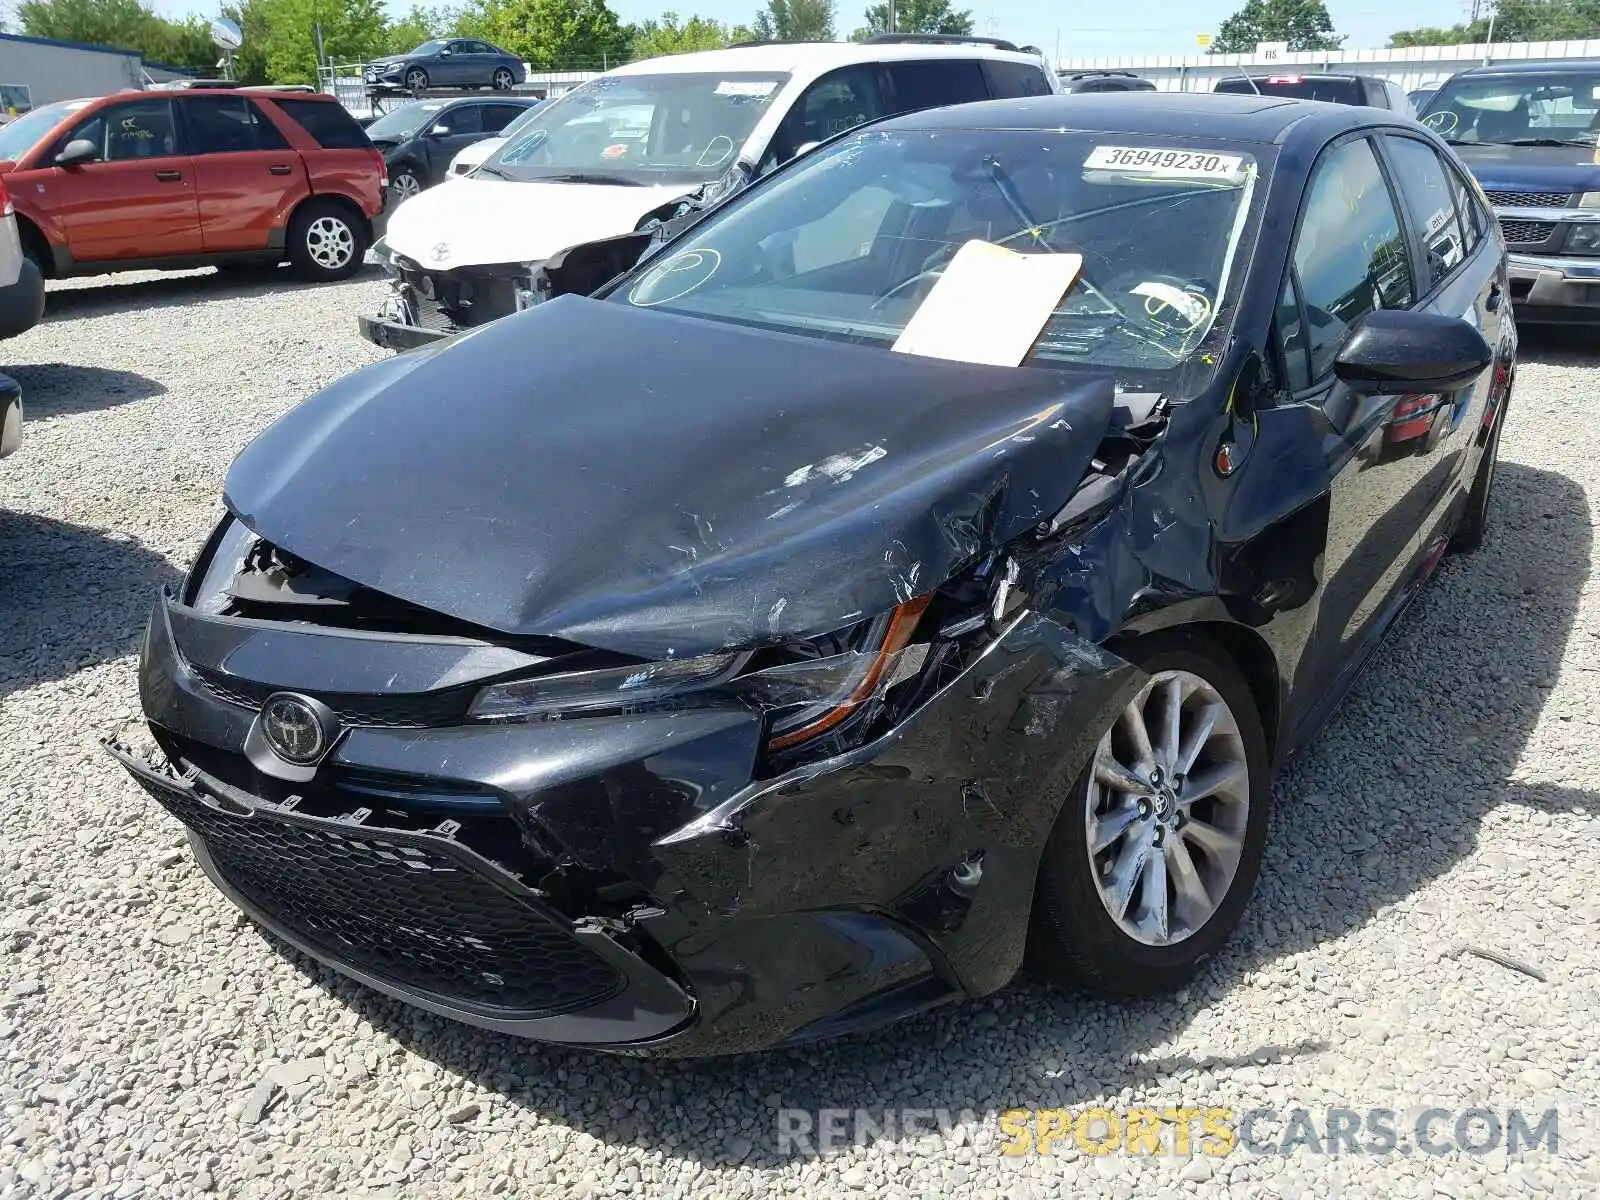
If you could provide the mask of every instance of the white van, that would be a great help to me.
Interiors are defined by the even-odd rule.
[[[444,187],[423,191],[393,212],[385,235],[372,249],[389,274],[390,292],[375,316],[360,316],[361,335],[381,346],[405,349],[481,325],[536,303],[539,266],[569,247],[630,233],[661,208],[701,190],[724,195],[818,142],[878,117],[965,102],[1057,93],[1061,86],[1042,56],[994,39],[891,35],[859,43],[755,44],[646,60],[618,68],[538,108],[525,125],[476,168]]]

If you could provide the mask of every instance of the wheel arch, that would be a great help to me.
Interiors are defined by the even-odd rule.
[[[41,270],[48,277],[56,276],[58,269],[55,249],[38,225],[27,215],[19,211],[15,214],[19,238],[24,248],[33,251],[33,255]]]
[[[1276,653],[1257,630],[1234,621],[1212,617],[1193,618],[1175,610],[1165,610],[1171,619],[1146,620],[1137,627],[1120,633],[1106,643],[1106,650],[1118,654],[1132,643],[1150,636],[1192,633],[1211,642],[1237,666],[1250,691],[1260,717],[1270,760],[1275,763],[1282,758],[1282,716],[1284,709],[1285,691]]]
[[[334,204],[344,209],[365,230],[369,245],[372,239],[372,225],[359,203],[349,196],[341,192],[327,191],[312,193],[303,198],[290,213],[286,228],[292,227],[295,221],[307,206],[320,202]]]

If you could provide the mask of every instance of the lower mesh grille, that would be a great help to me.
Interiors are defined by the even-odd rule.
[[[270,807],[244,809],[210,799],[184,781],[159,779],[123,758],[144,789],[202,840],[218,874],[251,906],[320,953],[388,982],[480,1008],[512,1012],[529,1019],[598,1003],[618,990],[622,977],[529,898],[520,898],[515,880],[492,878],[493,868],[466,849],[437,836],[370,828]]]

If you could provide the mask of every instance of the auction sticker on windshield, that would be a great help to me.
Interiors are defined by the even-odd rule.
[[[776,81],[723,81],[718,84],[715,90],[715,94],[724,96],[767,97],[778,87]]]
[[[1245,157],[1235,154],[1155,148],[1127,147],[1102,145],[1095,148],[1085,160],[1084,170],[1152,177],[1202,180],[1218,182],[1243,183],[1245,176]]]

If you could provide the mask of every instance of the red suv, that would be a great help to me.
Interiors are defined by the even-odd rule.
[[[0,128],[0,175],[14,199],[23,249],[47,276],[84,275],[116,270],[291,262],[303,276],[319,280],[343,279],[358,270],[383,214],[387,189],[385,161],[353,117],[331,96],[234,90],[128,92],[43,106]]]

